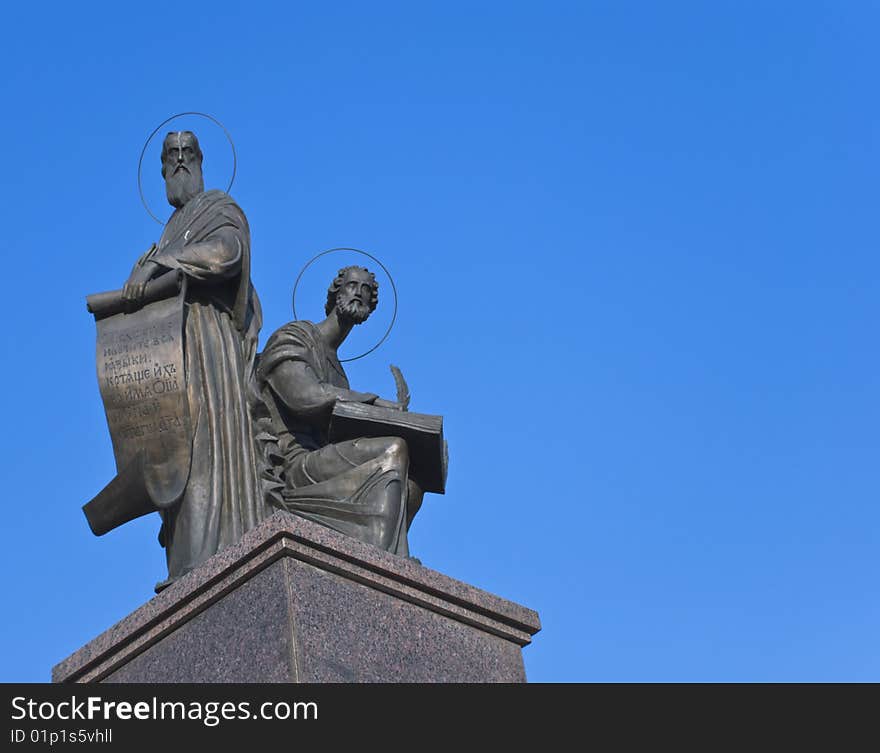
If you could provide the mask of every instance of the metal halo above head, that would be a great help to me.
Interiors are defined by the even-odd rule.
[[[295,281],[292,297],[293,314],[295,319],[299,319],[295,306],[296,291],[303,274],[316,260],[330,253],[344,251],[355,252],[367,257],[378,264],[389,279],[394,297],[394,306],[390,324],[382,338],[370,349],[355,357],[340,359],[340,363],[350,362],[364,357],[379,348],[388,337],[395,323],[398,305],[398,298],[395,284],[388,270],[379,259],[369,253],[355,248],[340,247],[326,250],[318,254],[308,261],[301,270]]]
[[[184,116],[197,116],[204,117],[220,127],[229,142],[232,151],[233,165],[231,178],[225,192],[229,193],[235,178],[237,166],[237,158],[234,143],[229,133],[220,121],[208,114],[194,111],[179,113],[168,118],[158,125],[147,138],[141,151],[138,163],[137,181],[140,199],[148,214],[160,225],[166,224],[152,213],[143,192],[142,181],[142,163],[148,146],[157,133],[171,121]]]

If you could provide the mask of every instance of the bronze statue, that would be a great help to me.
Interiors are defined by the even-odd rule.
[[[160,155],[168,202],[175,208],[160,239],[138,259],[122,289],[86,297],[96,321],[98,378],[117,464],[117,475],[83,508],[92,531],[99,536],[136,517],[158,511],[163,519],[159,538],[166,551],[168,578],[156,585],[157,592],[237,540],[278,507],[399,555],[409,556],[407,534],[426,492],[444,493],[448,458],[441,417],[408,412],[409,392],[400,370],[392,366],[399,397],[394,401],[351,389],[336,352],[355,326],[366,321],[378,304],[378,285],[372,272],[357,266],[342,268],[330,286],[322,322],[294,321],[275,331],[258,357],[257,340],[261,323],[260,303],[250,281],[250,235],[245,214],[224,191],[204,190],[201,147],[192,131],[167,133]]]
[[[353,391],[336,352],[355,326],[366,321],[378,304],[378,285],[373,274],[363,267],[353,266],[341,269],[328,290],[324,320],[317,324],[307,321],[291,321],[272,334],[260,356],[257,374],[262,396],[259,418],[265,488],[271,504],[399,555],[409,555],[407,532],[422,502],[424,489],[411,472],[410,444],[395,427],[395,417],[407,409],[406,400],[388,401],[372,393]],[[370,435],[333,441],[332,419],[342,405],[371,406],[371,417],[380,419],[379,425],[389,427],[383,437],[374,425]]]
[[[261,315],[259,302],[250,280],[250,239],[247,218],[230,196],[219,190],[204,191],[201,148],[192,131],[167,133],[160,156],[168,201],[175,209],[160,239],[136,263],[121,293],[121,313],[108,309],[124,328],[127,318],[135,322],[164,279],[178,277],[183,314],[182,350],[183,372],[162,383],[153,380],[152,369],[162,370],[147,351],[131,350],[131,338],[122,338],[128,351],[122,367],[136,358],[145,359],[143,391],[113,394],[114,406],[103,391],[116,386],[101,384],[118,463],[128,443],[146,435],[148,440],[140,452],[137,468],[147,467],[147,495],[130,492],[139,485],[121,470],[115,480],[84,509],[95,533],[102,533],[130,518],[158,508],[163,520],[159,538],[166,551],[168,579],[156,585],[157,592],[239,538],[271,512],[264,500],[257,475],[249,398],[255,396],[252,385]],[[175,483],[162,479],[145,455],[156,454],[163,444],[162,421],[165,427],[187,427],[181,445],[187,450],[165,464]],[[163,416],[159,398],[185,387],[184,416]],[[111,415],[124,415],[128,424],[115,432]],[[104,376],[108,363],[103,364],[99,333],[99,376]],[[170,342],[181,333],[165,332]],[[103,357],[116,351],[105,346]]]

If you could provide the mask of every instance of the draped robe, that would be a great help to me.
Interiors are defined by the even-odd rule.
[[[214,190],[198,194],[172,215],[150,260],[164,268],[182,270],[187,279],[184,343],[187,394],[193,430],[192,455],[189,477],[183,497],[175,506],[164,512],[160,541],[166,549],[169,579],[157,585],[157,591],[237,540],[270,512],[261,493],[256,470],[252,424],[249,405],[253,393],[254,364],[261,318],[259,302],[250,282],[250,247],[249,228],[244,213],[226,193]],[[197,244],[218,239],[225,241],[217,248]]]

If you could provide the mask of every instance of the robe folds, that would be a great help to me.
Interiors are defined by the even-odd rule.
[[[325,433],[329,415],[301,415],[275,395],[268,381],[268,374],[284,361],[300,361],[306,364],[317,382],[349,390],[349,382],[334,352],[326,346],[315,325],[307,320],[287,323],[271,336],[259,358],[257,377],[261,390],[261,400],[255,414],[258,432],[258,454],[264,493],[270,504],[396,554],[405,556],[409,554],[405,519],[407,477],[385,457],[378,457],[358,464],[347,459],[347,443],[329,444]],[[338,460],[350,466],[345,472],[336,474],[329,472],[322,456],[327,452],[335,452]],[[402,491],[394,505],[383,491],[390,484],[399,485]]]
[[[184,494],[176,505],[164,512],[160,541],[166,549],[168,579],[156,587],[161,589],[234,542],[271,512],[260,490],[255,459],[253,426],[249,407],[254,397],[254,368],[261,317],[259,301],[250,281],[250,235],[245,215],[228,195],[218,190],[198,193],[171,216],[151,260],[164,268],[180,270],[186,275],[184,346],[187,393],[193,436],[189,477]]]

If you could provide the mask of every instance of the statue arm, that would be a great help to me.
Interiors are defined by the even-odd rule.
[[[377,399],[377,395],[370,393],[364,393],[337,387],[321,382],[311,367],[303,360],[286,360],[279,364],[268,374],[267,379],[273,391],[293,414],[305,417],[312,417],[323,414],[329,413],[336,401],[341,400],[350,402],[371,403]]]
[[[233,276],[240,271],[243,254],[243,240],[234,227],[224,227],[206,240],[176,248],[164,249],[160,255],[155,256],[151,259],[163,272],[167,269],[179,269],[189,277],[200,281],[223,280]]]

